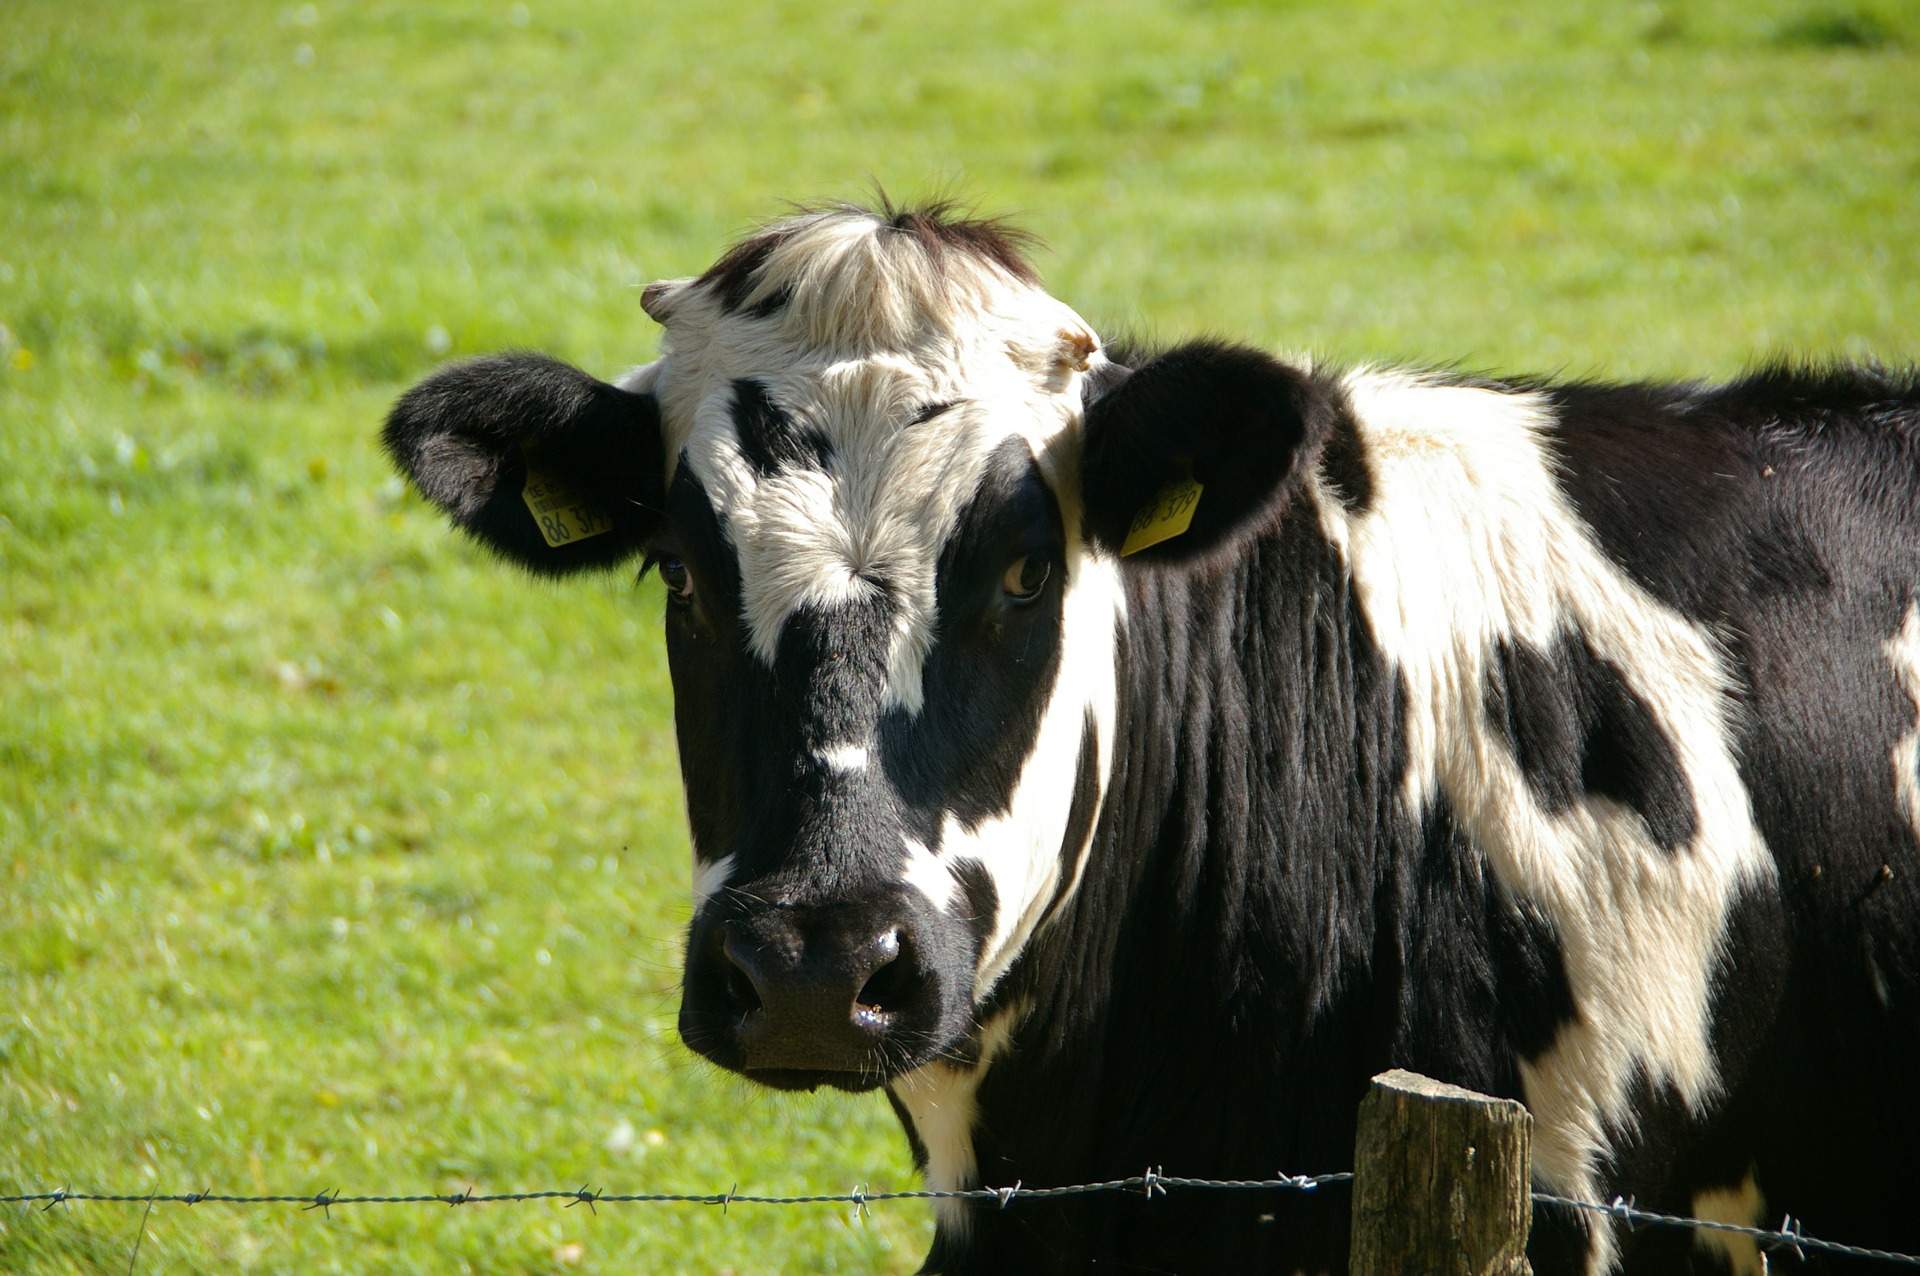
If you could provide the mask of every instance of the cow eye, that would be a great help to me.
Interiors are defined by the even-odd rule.
[[[1038,555],[1024,555],[1009,565],[1003,577],[1003,590],[1009,599],[1017,603],[1030,603],[1039,597],[1050,576],[1050,564],[1047,559]]]
[[[659,574],[673,601],[683,603],[691,600],[694,590],[691,574],[683,561],[668,555],[660,555],[656,561]]]

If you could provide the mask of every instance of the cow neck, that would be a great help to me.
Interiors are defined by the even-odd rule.
[[[1246,1158],[1271,1169],[1284,1132],[1213,1103],[1166,1104],[1167,1087],[1211,1093],[1310,1093],[1321,1080],[1354,1075],[1382,1032],[1362,1015],[1328,1013],[1362,991],[1375,941],[1374,898],[1388,858],[1419,834],[1396,811],[1404,696],[1375,649],[1343,563],[1303,508],[1224,564],[1132,572],[1120,659],[1120,702],[1114,768],[1082,887],[1009,978],[1003,996],[1031,1002],[1015,1055],[982,1090],[982,1105],[1045,1103],[1052,1131],[1063,1114],[1077,1113],[1086,1138],[1053,1140],[1053,1148],[1084,1147],[1086,1164],[1055,1166],[1062,1173],[1104,1168],[1103,1142],[1117,1159],[1145,1140],[1146,1131],[1115,1132],[1110,1114],[1146,1112],[1216,1168]],[[1343,1135],[1310,1139],[1305,1154],[1346,1157]],[[1034,1180],[1033,1154],[1008,1147],[1008,1167]]]

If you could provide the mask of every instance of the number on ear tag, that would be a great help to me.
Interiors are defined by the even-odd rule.
[[[611,531],[611,521],[581,499],[551,474],[530,467],[522,496],[547,545],[556,548]]]
[[[1152,500],[1136,514],[1121,550],[1122,556],[1127,556],[1184,533],[1189,528],[1204,487],[1187,473],[1162,488]]]

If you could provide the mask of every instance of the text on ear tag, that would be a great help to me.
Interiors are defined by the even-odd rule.
[[[1121,550],[1122,557],[1129,555],[1187,532],[1204,487],[1187,473],[1160,489],[1153,499],[1136,514]]]
[[[522,496],[547,545],[556,548],[611,531],[612,522],[579,497],[551,474],[530,467]]]

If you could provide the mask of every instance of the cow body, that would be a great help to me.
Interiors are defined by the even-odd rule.
[[[613,388],[533,356],[462,365],[410,392],[387,427],[394,456],[467,530],[534,569],[561,572],[647,553],[661,565],[697,886],[681,1032],[701,1054],[774,1086],[886,1087],[933,1187],[1084,1182],[1142,1172],[1251,1178],[1349,1167],[1356,1105],[1370,1075],[1397,1065],[1526,1102],[1535,1115],[1535,1179],[1549,1191],[1753,1224],[1791,1213],[1813,1234],[1895,1248],[1920,1246],[1917,1105],[1898,1084],[1920,1050],[1920,392],[1913,377],[1863,369],[1764,372],[1725,387],[1495,384],[1407,371],[1323,368],[1210,344],[1121,358],[1038,286],[1008,237],[945,212],[805,214],[745,241],[704,277],[649,288],[666,353]],[[929,1271],[1339,1271],[1346,1265],[1345,1193],[1065,1198],[1000,1210],[944,1205]],[[1717,1271],[1752,1255],[1673,1232],[1626,1233],[1547,1209],[1531,1246],[1538,1271]],[[573,491],[602,534],[559,546],[530,532],[520,488],[530,467]],[[1187,527],[1124,555],[1162,488],[1200,484]]]

